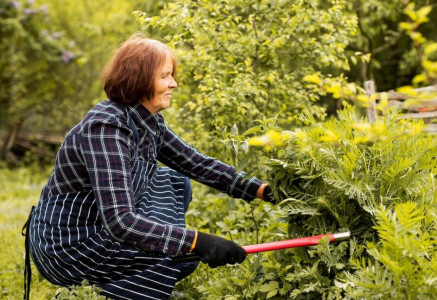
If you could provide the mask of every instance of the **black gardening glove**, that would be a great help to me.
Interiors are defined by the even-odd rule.
[[[233,242],[217,236],[199,232],[198,233],[197,241],[193,252],[202,256],[204,262],[208,263],[209,267],[214,268],[228,264],[242,263],[246,257],[247,253],[242,247]]]
[[[273,193],[271,188],[268,184],[264,189],[263,194],[263,200],[267,202],[269,202],[273,204],[277,204],[277,202],[273,197]]]

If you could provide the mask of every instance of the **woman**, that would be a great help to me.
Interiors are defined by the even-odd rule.
[[[49,180],[43,189],[38,205],[32,213],[28,229],[31,255],[37,268],[50,282],[63,286],[79,284],[85,279],[102,289],[102,294],[113,299],[167,299],[177,281],[194,271],[197,263],[173,264],[171,257],[193,252],[201,256],[212,267],[243,262],[246,256],[244,249],[232,242],[219,237],[185,228],[184,214],[191,199],[190,178],[214,188],[231,196],[249,201],[272,190],[255,177],[243,181],[244,173],[236,173],[235,169],[217,160],[201,154],[183,141],[165,125],[163,117],[159,112],[169,107],[173,89],[177,87],[175,77],[177,66],[176,60],[170,49],[160,42],[148,39],[136,34],[122,44],[104,72],[104,89],[109,99],[98,104],[68,133],[57,155],[54,169]],[[158,160],[169,167],[158,167]]]

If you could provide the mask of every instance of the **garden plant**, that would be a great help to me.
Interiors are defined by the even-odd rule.
[[[333,244],[323,238],[319,245],[247,255],[243,264],[212,269],[202,264],[194,273],[178,284],[173,299],[434,299],[437,294],[437,146],[437,136],[428,133],[424,121],[402,118],[402,111],[389,107],[385,95],[381,94],[374,123],[366,118],[366,107],[376,98],[365,94],[362,87],[365,80],[374,80],[377,89],[398,88],[416,98],[415,87],[437,84],[436,6],[432,1],[378,0],[360,1],[332,0],[238,0],[206,1],[178,0],[146,5],[138,1],[116,1],[119,8],[133,14],[117,15],[116,8],[102,5],[99,12],[109,11],[115,18],[82,27],[70,20],[43,23],[44,10],[37,10],[28,16],[31,23],[20,23],[26,9],[33,9],[34,1],[10,1],[0,4],[1,39],[0,46],[8,56],[1,56],[2,70],[0,74],[7,82],[0,89],[1,133],[7,133],[16,122],[23,129],[41,124],[41,110],[53,111],[54,120],[61,120],[51,129],[62,132],[102,96],[95,70],[102,63],[99,59],[110,52],[105,48],[137,28],[169,44],[180,59],[179,85],[171,108],[164,113],[166,120],[186,140],[204,152],[233,164],[270,183],[277,203],[272,204],[257,200],[250,203],[232,199],[193,182],[193,200],[186,215],[188,227],[222,236],[243,245],[247,245],[329,233],[349,231],[355,233],[351,239]],[[13,169],[5,161],[0,164],[0,243],[2,247],[0,281],[2,299],[22,298],[24,251],[21,229],[30,207],[37,202],[41,188],[50,173],[54,153],[44,152],[49,156],[44,164],[35,163],[37,154],[29,153]],[[97,288],[86,283],[70,290],[51,285],[33,268],[31,299],[102,299]],[[57,6],[53,0],[47,16],[87,11],[86,5]],[[77,107],[65,119],[56,112],[56,104],[64,109],[75,96],[75,80],[80,98]],[[33,96],[26,93],[38,79],[42,82]],[[35,117],[26,119],[26,111],[35,104]],[[60,53],[71,50],[70,60],[65,64]],[[123,21],[129,28],[124,31],[115,25]],[[49,68],[57,71],[60,77],[50,77]],[[63,29],[62,37],[53,38],[53,33]],[[14,43],[8,43],[4,36],[12,34]],[[18,56],[14,56],[12,46],[20,50]],[[49,36],[41,35],[42,30],[48,30]],[[59,95],[62,102],[51,101]],[[38,95],[46,100],[38,104]],[[42,76],[32,80],[36,72]]]

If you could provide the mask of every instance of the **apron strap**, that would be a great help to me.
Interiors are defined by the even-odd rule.
[[[132,119],[128,110],[126,106],[126,110],[128,119],[129,126],[133,133],[136,141],[135,154],[135,158],[139,157],[138,156],[138,151],[139,137],[138,130]]]
[[[25,300],[29,300],[30,295],[31,275],[30,253],[29,238],[29,230],[32,213],[35,207],[36,206],[32,206],[32,207],[27,220],[24,225],[22,229],[22,236],[25,236],[25,259],[24,280],[24,294],[23,299]]]

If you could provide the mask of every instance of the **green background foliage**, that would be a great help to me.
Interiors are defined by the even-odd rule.
[[[195,135],[199,132],[207,132],[201,146],[209,153],[224,159],[220,151],[216,151],[215,141],[223,136],[223,132],[229,132],[234,123],[242,132],[252,127],[254,120],[273,116],[281,111],[280,123],[291,123],[301,111],[307,110],[320,118],[324,117],[325,108],[315,102],[326,93],[309,85],[303,79],[306,75],[319,72],[320,76],[341,83],[345,83],[345,78],[341,76],[341,71],[349,69],[349,62],[344,50],[356,30],[355,17],[344,10],[345,1],[255,1],[187,1],[168,3],[158,16],[150,16],[146,13],[138,13],[138,19],[148,28],[154,29],[170,45],[174,48],[181,65],[177,103],[178,119],[184,119],[184,129]]]
[[[429,5],[435,5],[435,1],[404,1],[398,0],[378,1],[372,0],[368,1],[349,1],[348,8],[356,13],[359,33],[355,37],[349,48],[352,51],[371,54],[371,61],[353,67],[349,75],[351,79],[360,81],[369,80],[375,80],[377,88],[381,90],[387,90],[410,84],[413,76],[421,71],[421,56],[417,54],[424,50],[418,49],[416,43],[412,42],[411,35],[405,34],[400,25],[404,21],[411,25],[411,30],[431,41],[436,41],[435,21],[437,12]],[[427,6],[432,9],[427,17],[428,21],[423,19],[424,15],[413,21],[409,16],[426,13],[422,8]],[[411,9],[407,14],[404,10],[408,4]],[[417,23],[420,18],[421,22]]]
[[[436,137],[425,132],[423,122],[399,119],[399,112],[380,105],[378,120],[370,124],[365,116],[360,94],[365,80],[373,79],[378,90],[386,90],[406,85],[421,86],[435,83],[437,72],[436,4],[429,0],[405,1],[284,0],[162,1],[4,1],[0,1],[0,133],[3,140],[15,127],[20,134],[41,133],[62,136],[96,103],[104,99],[99,76],[105,62],[117,45],[138,29],[167,43],[174,49],[180,64],[178,85],[171,108],[164,112],[168,124],[187,141],[209,155],[215,156],[269,182],[279,203],[272,205],[259,200],[248,203],[230,198],[195,183],[193,201],[187,214],[188,227],[222,236],[244,245],[333,232],[350,231],[358,233],[349,241],[331,244],[325,239],[317,246],[249,255],[241,265],[210,269],[204,264],[175,288],[189,299],[432,299],[437,292],[437,262],[435,238],[437,233],[436,174]],[[45,147],[18,158],[22,166],[14,169],[2,163],[0,171],[0,193],[1,299],[21,299],[24,246],[21,230],[31,205],[36,204],[42,186],[48,177],[55,153]],[[59,299],[99,299],[98,290],[86,283],[69,291],[50,284],[34,270],[31,298],[48,300],[58,294]],[[42,152],[46,163],[35,162]]]

